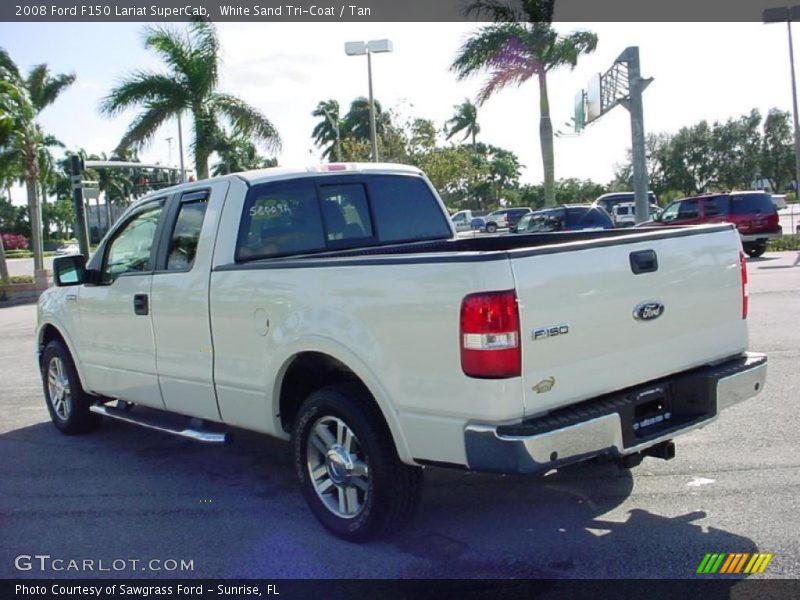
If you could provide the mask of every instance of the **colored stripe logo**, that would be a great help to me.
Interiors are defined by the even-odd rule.
[[[702,560],[697,568],[696,573],[701,574],[748,574],[763,573],[774,555],[771,553],[707,553]]]

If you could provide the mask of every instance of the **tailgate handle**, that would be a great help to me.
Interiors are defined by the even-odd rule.
[[[654,272],[658,270],[658,261],[656,253],[654,250],[645,250],[641,251],[633,252],[629,255],[631,270],[635,274]]]

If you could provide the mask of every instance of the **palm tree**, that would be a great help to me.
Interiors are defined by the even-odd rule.
[[[489,76],[478,96],[477,101],[479,106],[496,92],[510,85],[519,85],[536,76],[539,86],[540,138],[544,175],[545,205],[555,205],[553,133],[547,87],[547,73],[556,68],[567,65],[574,67],[580,55],[594,51],[597,44],[597,36],[591,32],[579,31],[563,36],[558,34],[551,25],[554,0],[472,0],[465,9],[469,16],[486,17],[495,22],[479,30],[461,46],[451,68],[460,80],[486,70]]]
[[[316,108],[312,112],[312,116],[321,118],[313,130],[312,134],[315,144],[319,147],[323,148],[322,157],[330,160],[333,158],[338,161],[342,160],[341,151],[341,132],[343,125],[339,103],[333,99],[319,102]]]
[[[463,103],[454,107],[456,112],[452,118],[446,122],[448,140],[460,132],[464,132],[463,141],[471,137],[473,151],[476,147],[476,137],[480,130],[480,126],[477,121],[477,106],[467,98]]]
[[[221,120],[227,121],[234,136],[248,136],[265,144],[270,150],[277,151],[280,147],[280,138],[275,127],[260,111],[235,96],[217,91],[220,47],[216,31],[212,23],[196,20],[190,24],[186,33],[162,27],[149,27],[145,29],[144,46],[159,54],[169,68],[169,73],[158,73],[144,70],[136,71],[111,91],[101,104],[101,111],[109,115],[116,115],[131,107],[140,106],[144,109],[129,127],[117,148],[141,147],[147,144],[166,120],[178,116],[185,110],[191,111],[193,119],[193,151],[197,178],[208,178],[208,159],[222,133]]]
[[[241,137],[221,139],[215,149],[220,160],[212,169],[212,176],[218,176],[250,170],[277,166],[277,161],[273,159],[268,159],[260,155],[256,146],[246,138]]]
[[[40,169],[41,151],[50,138],[46,136],[36,120],[40,112],[55,101],[60,94],[75,81],[75,74],[62,74],[52,75],[46,64],[33,66],[26,79],[22,76],[18,67],[4,49],[0,48],[0,78],[5,84],[3,88],[7,103],[14,106],[10,114],[13,121],[13,126],[5,142],[0,149],[0,171],[13,172],[26,182],[31,229],[31,245],[34,257],[34,270],[43,270],[41,232],[41,217],[39,201]]]
[[[369,100],[364,97],[358,97],[351,104],[348,112],[345,116],[343,122],[343,130],[342,135],[352,137],[358,140],[370,141],[370,107]],[[384,138],[391,125],[391,120],[389,114],[383,111],[380,102],[375,100],[376,137],[380,140]]]

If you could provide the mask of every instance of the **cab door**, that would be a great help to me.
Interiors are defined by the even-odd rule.
[[[88,390],[99,394],[157,408],[164,408],[156,373],[155,345],[150,312],[150,299],[156,241],[162,227],[165,198],[142,204],[130,213],[98,250],[102,254],[92,258],[90,265],[99,271],[94,282],[81,285],[77,297],[79,321],[77,343]]]

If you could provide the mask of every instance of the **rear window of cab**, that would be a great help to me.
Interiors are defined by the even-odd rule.
[[[285,180],[253,186],[247,194],[239,229],[235,257],[236,261],[243,261],[396,243],[451,238],[449,220],[425,180],[416,176],[390,175],[376,175],[362,176],[346,175]]]

